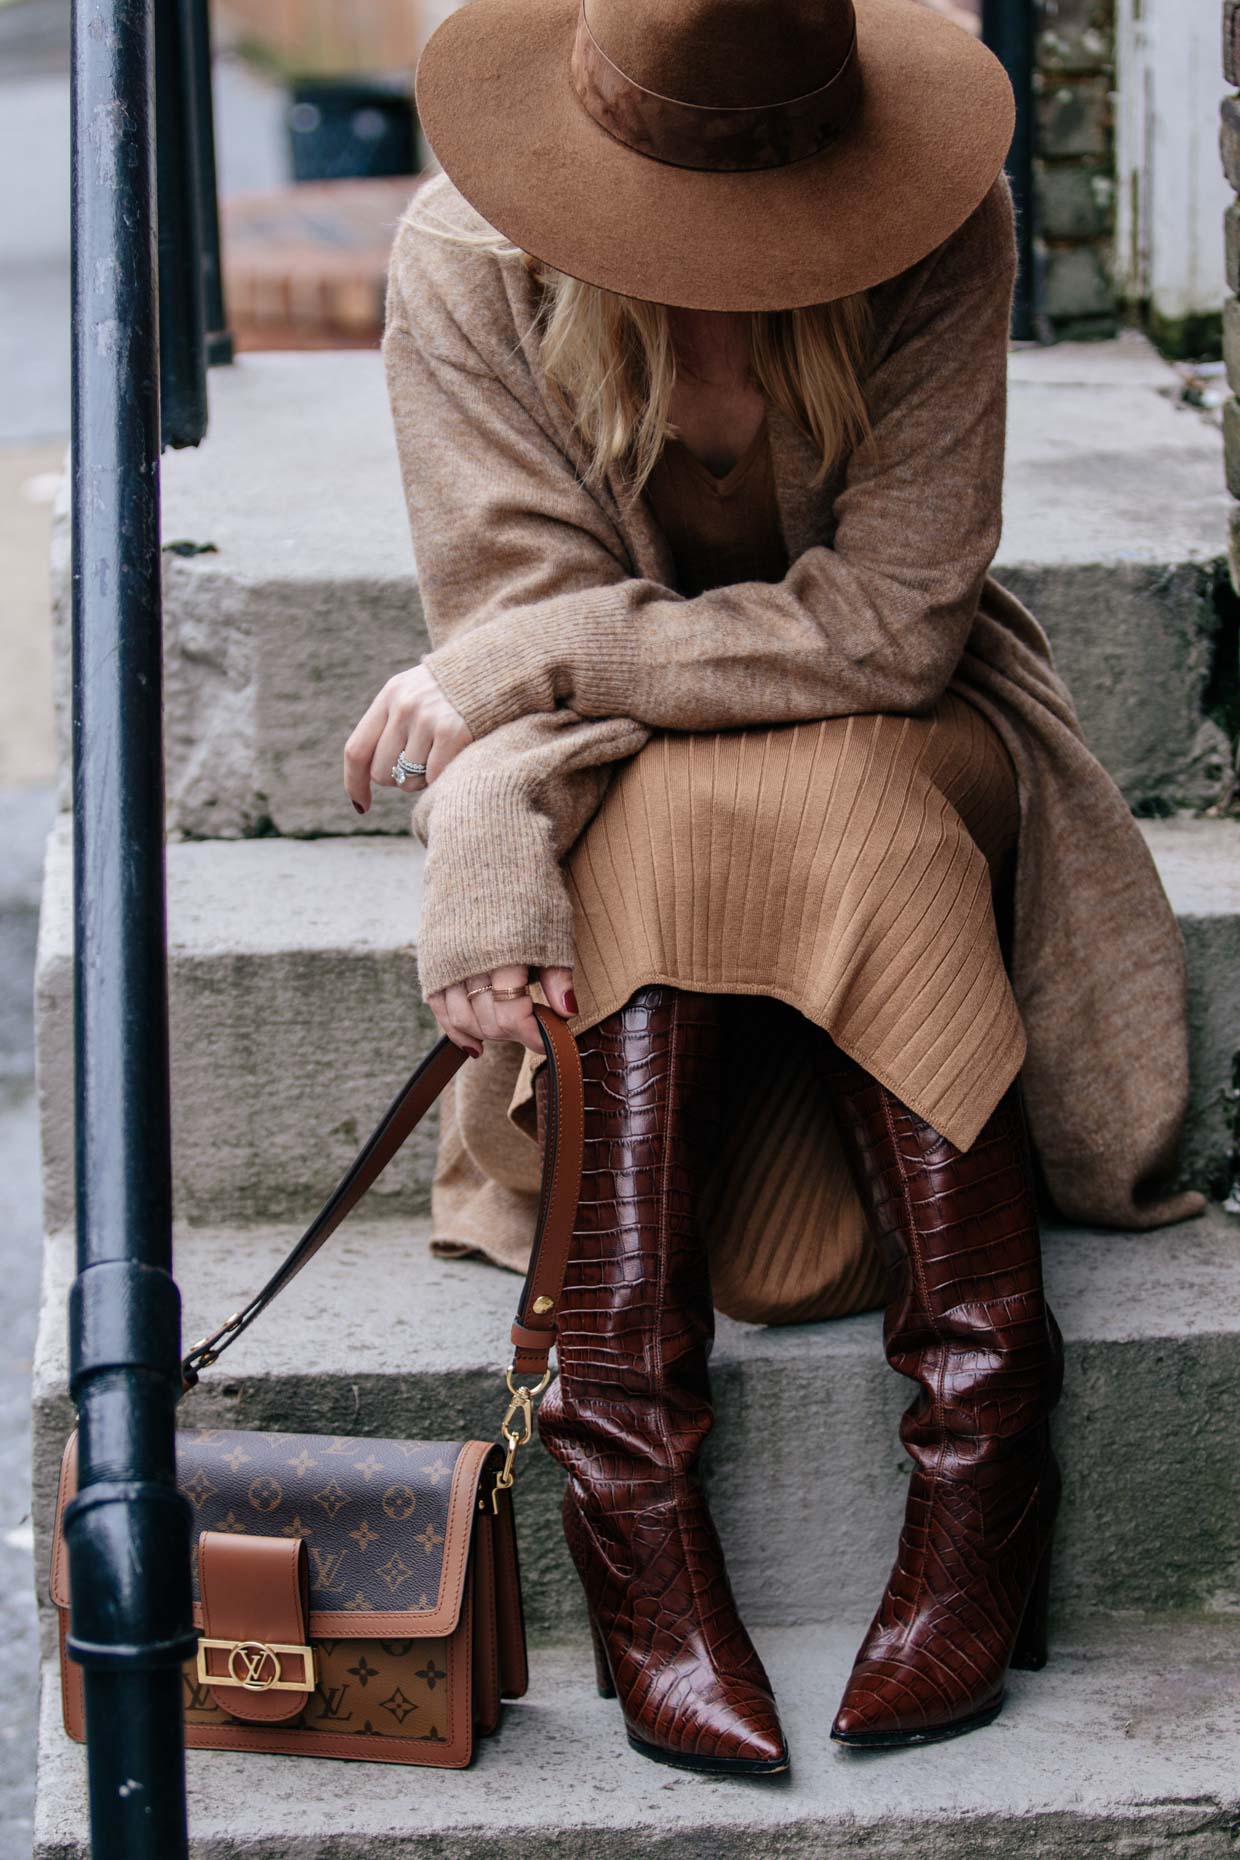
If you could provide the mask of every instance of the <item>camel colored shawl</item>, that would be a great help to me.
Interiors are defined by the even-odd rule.
[[[653,730],[697,731],[870,712],[923,713],[947,689],[959,690],[999,731],[1017,770],[1021,807],[1010,977],[1028,1039],[1023,1081],[1033,1139],[1049,1190],[1065,1218],[1142,1229],[1199,1212],[1202,1196],[1169,1191],[1188,1094],[1184,951],[1149,851],[1120,793],[1087,747],[1041,627],[988,572],[1000,538],[1009,318],[1017,252],[1010,187],[1001,175],[984,201],[938,249],[872,293],[877,332],[865,383],[874,437],[814,486],[820,456],[797,422],[769,403],[772,456],[790,568],[783,582],[736,584],[689,598],[676,594],[669,547],[651,512],[614,470],[599,491],[585,488],[582,447],[538,360],[536,284],[521,261],[433,236],[434,222],[477,233],[482,223],[444,176],[427,183],[407,208],[393,245],[383,348],[423,602],[434,649],[426,661],[476,738],[416,804],[413,826],[428,848],[418,962],[424,992],[505,962],[572,965],[574,923],[560,863],[600,803],[615,764],[640,750]]]

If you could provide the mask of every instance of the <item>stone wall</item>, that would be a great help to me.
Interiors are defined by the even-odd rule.
[[[1114,0],[1038,0],[1034,82],[1035,226],[1041,309],[1057,339],[1114,335],[1119,321],[1111,268],[1114,229]]]

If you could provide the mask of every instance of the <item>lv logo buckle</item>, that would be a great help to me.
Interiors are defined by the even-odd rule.
[[[314,1692],[316,1684],[314,1649],[308,1645],[239,1641],[201,1637],[197,1648],[197,1672],[199,1683],[210,1686],[235,1685],[250,1691],[264,1692],[268,1690]],[[301,1678],[283,1679],[281,1656],[300,1659],[302,1666]],[[227,1654],[226,1672],[211,1672],[208,1655],[213,1649]]]

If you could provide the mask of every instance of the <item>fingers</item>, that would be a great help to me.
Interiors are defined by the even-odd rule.
[[[389,711],[387,722],[375,748],[372,760],[371,779],[378,786],[390,788],[400,786],[405,790],[422,787],[428,777],[409,776],[404,784],[396,784],[393,771],[398,756],[403,753],[407,761],[426,765],[429,773],[429,757],[433,740],[429,727],[394,708]]]
[[[473,739],[470,729],[430,672],[417,666],[389,679],[349,738],[344,751],[344,785],[352,803],[359,813],[370,811],[373,785],[415,793],[431,783]],[[402,752],[407,761],[426,765],[425,778],[411,777],[401,784],[394,780],[392,771]]]
[[[471,1004],[484,1040],[499,1041],[506,1037],[501,1031],[491,993],[491,977],[487,972],[468,977],[465,985],[467,995],[472,995]]]
[[[542,1039],[534,1016],[531,998],[526,994],[512,1000],[492,999],[496,1018],[500,1030],[499,1037],[518,1041],[534,1053],[541,1054],[543,1050]],[[529,970],[525,966],[505,965],[492,971],[491,978],[493,989],[501,995],[504,990],[519,987],[528,982]]]
[[[442,1031],[459,1047],[480,1057],[485,1042],[516,1041],[541,1056],[543,1044],[528,992],[510,999],[496,999],[496,993],[529,985],[530,970],[522,965],[505,965],[487,974],[476,974],[428,997],[428,1002]],[[556,1012],[566,1016],[578,1011],[571,987],[572,971],[565,968],[545,968],[538,971],[543,990]]]
[[[476,1057],[482,1057],[482,1045],[479,1039],[471,1039],[455,1025],[447,997],[453,990],[442,990],[427,996],[427,1002],[442,1032],[456,1045]]]
[[[483,1036],[474,1011],[474,1002],[468,998],[465,983],[449,985],[445,992],[445,1009],[454,1036],[459,1044],[481,1050]]]
[[[371,802],[370,778],[376,745],[383,731],[387,717],[386,692],[380,692],[347,740],[344,751],[344,784],[346,791],[357,812],[368,812]]]
[[[566,1018],[575,1015],[578,1010],[573,988],[573,972],[570,968],[558,967],[543,967],[538,970],[538,978],[547,1000],[557,1013]]]

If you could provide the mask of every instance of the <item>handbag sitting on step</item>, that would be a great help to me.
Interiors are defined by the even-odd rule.
[[[541,1003],[534,1008],[548,1060],[548,1120],[535,1238],[515,1323],[502,1446],[488,1441],[428,1442],[206,1429],[177,1431],[177,1484],[191,1505],[196,1656],[183,1667],[186,1745],[464,1768],[473,1758],[475,1738],[497,1729],[502,1699],[520,1697],[527,1687],[526,1644],[511,1493],[515,1454],[531,1435],[533,1401],[550,1380],[548,1362],[576,1212],[582,1162],[583,1088],[577,1046],[565,1023]],[[251,1303],[191,1350],[181,1366],[187,1390],[308,1262],[387,1166],[463,1061],[461,1050],[442,1038],[406,1083],[316,1219]],[[71,1738],[85,1741],[82,1670],[70,1656],[68,1552],[63,1513],[76,1488],[76,1431],[65,1446],[56,1511],[50,1593],[58,1611],[64,1724]]]

